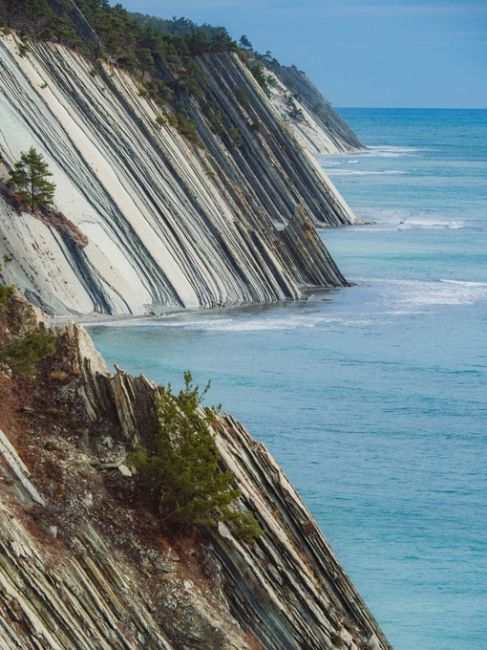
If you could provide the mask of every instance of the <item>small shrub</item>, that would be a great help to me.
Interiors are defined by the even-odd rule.
[[[174,98],[174,91],[172,87],[167,83],[161,80],[157,79],[152,79],[145,83],[145,87],[148,91],[151,98],[155,100],[158,104],[163,105]]]
[[[200,99],[204,97],[205,93],[202,83],[203,82],[191,76],[187,76],[182,83],[182,87],[183,87],[191,94],[195,97]]]
[[[304,120],[304,114],[302,110],[295,104],[290,110],[289,113],[290,117],[294,120],[299,122]]]
[[[22,374],[32,374],[40,361],[54,354],[56,343],[56,337],[48,332],[40,331],[31,331],[24,335],[22,338],[4,346],[0,346],[0,360],[5,362],[15,371]]]
[[[235,524],[234,533],[237,538],[247,544],[253,544],[257,539],[263,535],[264,531],[252,513],[248,512],[243,513],[239,512],[235,518]]]
[[[225,129],[223,121],[223,116],[220,110],[216,108],[209,103],[207,103],[204,109],[204,113],[209,123],[211,130],[216,134],[222,134]]]
[[[243,108],[248,109],[250,105],[250,98],[247,92],[243,86],[238,86],[235,91],[235,95],[239,103]]]
[[[278,85],[277,79],[273,76],[271,75],[267,75],[266,80],[267,84],[269,87],[276,88]]]
[[[258,63],[251,67],[251,71],[254,77],[266,94],[269,94],[269,89],[268,85],[267,76],[265,73],[263,65]]]
[[[30,48],[28,44],[24,41],[23,41],[18,44],[18,52],[19,56],[23,58],[24,57],[30,52]]]
[[[0,313],[7,304],[10,298],[14,293],[14,287],[10,286],[6,286],[0,285]]]
[[[257,118],[250,125],[252,130],[256,133],[257,133],[261,132],[262,128],[262,122]]]
[[[262,529],[250,513],[233,512],[229,507],[241,493],[234,485],[234,477],[231,472],[221,470],[220,458],[210,427],[215,421],[217,409],[201,409],[201,403],[210,385],[203,391],[193,385],[191,374],[188,370],[184,375],[184,388],[175,396],[170,386],[161,388],[155,406],[157,425],[149,440],[148,448],[140,446],[128,457],[128,462],[137,470],[138,480],[145,491],[156,503],[160,512],[165,519],[182,524],[210,525],[222,521],[234,522],[235,532],[244,542],[251,543],[262,534]]]
[[[200,143],[195,122],[185,114],[183,110],[179,109],[174,115],[167,114],[167,122],[173,127],[182,135],[192,142],[194,144],[199,145]]]
[[[237,127],[232,127],[229,132],[230,138],[232,142],[235,147],[238,147],[242,145],[243,141],[242,135],[240,131]]]

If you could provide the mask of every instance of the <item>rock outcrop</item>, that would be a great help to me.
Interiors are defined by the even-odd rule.
[[[300,124],[286,123],[236,53],[204,54],[196,59],[205,76],[205,96],[223,117],[226,127],[218,134],[198,102],[188,104],[202,146],[192,143],[161,117],[161,109],[148,97],[139,82],[117,67],[104,63],[93,69],[93,62],[59,45],[30,41],[26,52],[14,32],[0,37],[0,180],[22,151],[34,145],[47,159],[56,183],[56,208],[73,226],[87,245],[79,246],[69,232],[15,209],[0,195],[0,270],[4,283],[16,283],[30,299],[52,314],[80,313],[141,314],[176,308],[195,308],[299,298],[308,287],[342,286],[347,284],[317,234],[315,226],[337,226],[350,223],[355,217],[306,149],[315,139],[321,152],[327,142],[331,151],[357,145],[338,117],[321,119],[322,113],[306,108],[312,128],[304,139]]]
[[[250,547],[236,537],[231,523],[189,533],[174,530],[132,498],[133,479],[125,461],[127,450],[147,438],[153,424],[153,403],[156,386],[145,377],[132,377],[120,370],[111,376],[83,328],[71,324],[59,330],[56,356],[43,361],[38,371],[43,380],[12,374],[4,364],[0,371],[0,646],[6,650],[42,648],[46,650],[102,648],[150,649],[293,650],[315,649],[382,650],[390,648],[379,627],[341,567],[319,528],[270,454],[231,417],[222,414],[215,424],[216,441],[225,467],[231,470],[241,491],[237,507],[254,513],[265,533]],[[10,335],[23,303],[12,297],[0,331],[0,342]]]
[[[278,66],[271,69],[280,83],[275,86],[272,94],[280,112],[291,121],[298,135],[313,153],[344,153],[355,150],[363,149],[363,145],[355,134],[346,123],[331,107],[305,73],[294,66]]]

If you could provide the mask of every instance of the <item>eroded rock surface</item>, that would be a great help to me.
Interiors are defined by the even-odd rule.
[[[203,55],[197,59],[204,71],[206,99],[225,117],[225,130],[216,134],[198,103],[187,105],[196,126],[201,147],[188,141],[162,118],[160,108],[144,95],[138,82],[116,67],[101,63],[94,72],[93,62],[59,45],[31,41],[27,54],[19,54],[19,40],[14,33],[0,38],[0,180],[4,179],[21,152],[33,146],[44,155],[54,175],[56,208],[64,218],[53,226],[27,212],[18,211],[0,194],[0,250],[1,274],[6,283],[16,283],[28,297],[51,313],[82,313],[139,314],[171,308],[195,308],[299,298],[308,287],[343,286],[346,282],[316,233],[316,225],[337,226],[350,223],[355,217],[306,149],[314,137],[321,151],[327,141],[331,151],[352,146],[338,123],[313,118],[311,108],[306,112],[313,125],[306,138],[294,135],[305,132],[296,124],[287,124],[236,54]],[[238,135],[238,142],[228,136],[232,128]]]
[[[255,441],[234,418],[222,414],[215,425],[216,441],[225,466],[233,472],[242,494],[236,507],[253,512],[265,533],[251,546],[234,536],[231,523],[207,530],[176,531],[134,499],[132,472],[125,462],[127,451],[147,438],[153,426],[153,404],[156,387],[148,378],[130,376],[121,370],[111,375],[82,327],[73,324],[59,329],[56,355],[42,362],[35,376],[13,374],[4,363],[0,369],[0,647],[7,649],[158,648],[269,650],[312,649],[386,650],[389,646],[375,620],[334,556],[333,551],[286,477],[263,445]],[[21,321],[32,327],[39,315],[16,297],[0,317],[0,344],[12,337]]]

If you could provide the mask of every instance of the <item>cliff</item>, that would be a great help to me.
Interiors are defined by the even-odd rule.
[[[13,206],[0,191],[0,272],[4,283],[16,283],[29,299],[51,313],[141,314],[176,308],[195,308],[300,298],[308,288],[342,286],[347,284],[316,232],[316,226],[340,226],[354,221],[353,214],[312,157],[307,148],[341,150],[357,144],[336,117],[331,121],[306,108],[312,128],[303,139],[303,125],[282,119],[275,107],[280,103],[268,97],[236,52],[197,53],[190,62],[198,68],[205,97],[184,96],[184,110],[197,132],[190,138],[181,133],[180,117],[169,103],[164,113],[141,79],[106,61],[95,62],[62,45],[33,39],[23,42],[13,32],[0,37],[0,180],[4,179],[21,152],[33,145],[46,157],[56,184],[55,208],[74,228],[63,228]],[[82,29],[96,39],[84,21]],[[165,71],[177,88],[180,82]]]
[[[310,150],[316,154],[321,153],[343,153],[363,148],[362,144],[356,135],[345,122],[331,107],[305,73],[294,66],[279,66],[273,66],[272,70],[279,82],[273,94],[278,96],[278,103],[282,114],[292,121],[298,134]]]
[[[384,650],[390,647],[368,609],[340,565],[315,522],[270,454],[232,418],[222,413],[214,424],[215,440],[222,456],[222,469],[230,469],[241,492],[236,508],[253,512],[265,533],[250,546],[234,535],[232,523],[221,523],[216,527],[178,531],[134,499],[132,475],[125,456],[136,442],[145,440],[153,426],[155,385],[145,377],[132,377],[120,370],[111,376],[83,328],[71,324],[58,330],[54,355],[41,361],[34,375],[18,374],[4,361],[0,366],[0,641],[1,648],[46,649],[126,648],[279,650],[312,649]],[[0,311],[0,348],[30,330],[47,331],[29,305],[13,295]]]

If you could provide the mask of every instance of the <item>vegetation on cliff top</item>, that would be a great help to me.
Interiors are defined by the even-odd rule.
[[[26,331],[21,330],[20,334],[12,334],[12,327],[7,328],[6,334],[0,337],[0,363],[4,363],[15,372],[22,374],[32,374],[42,360],[53,355],[56,348],[56,337],[51,333],[37,326],[29,326]],[[8,322],[8,311],[12,305],[12,301],[15,295],[14,287],[0,285],[0,315]]]
[[[94,60],[93,76],[102,71],[99,62],[104,60],[120,66],[139,77],[141,83],[140,94],[153,100],[160,106],[162,114],[156,122],[161,125],[168,123],[195,144],[200,145],[190,99],[196,100],[207,113],[216,108],[209,97],[205,73],[198,60],[199,55],[237,52],[264,90],[268,92],[268,81],[263,65],[277,63],[270,54],[259,55],[252,51],[248,39],[243,36],[239,46],[223,27],[215,27],[205,24],[200,26],[185,18],[168,20],[126,11],[120,4],[112,6],[107,0],[33,0],[0,0],[0,28],[4,30],[15,29],[23,39],[19,46],[19,55],[24,56],[29,53],[28,38],[56,42],[75,49]],[[220,134],[228,131],[235,124],[230,124],[224,129],[214,131]],[[235,144],[227,139],[230,147]]]
[[[15,29],[23,39],[19,47],[19,53],[24,57],[28,52],[27,37],[59,43],[72,48],[95,60],[94,75],[102,69],[97,63],[104,60],[120,66],[139,77],[142,84],[141,95],[148,96],[159,104],[164,115],[166,107],[171,107],[173,125],[194,144],[199,143],[195,126],[192,122],[188,98],[204,95],[204,75],[194,57],[201,54],[236,51],[238,46],[223,28],[206,25],[198,26],[187,19],[165,20],[128,12],[119,4],[111,6],[107,0],[76,0],[75,4],[68,0],[0,0],[0,27],[4,30]]]
[[[193,385],[191,375],[188,370],[184,376],[184,387],[178,394],[174,394],[170,386],[160,388],[155,408],[157,426],[150,436],[147,447],[139,446],[129,457],[129,463],[137,470],[138,480],[144,491],[156,505],[161,515],[167,520],[181,524],[211,525],[221,521],[233,522],[235,534],[249,544],[263,532],[251,513],[243,513],[232,509],[231,505],[240,494],[240,490],[236,488],[233,474],[221,468],[221,458],[215,444],[212,428],[216,421],[217,409],[203,409],[201,405],[208,388],[203,391]]]
[[[0,285],[0,315],[10,299],[14,295],[15,291],[13,287],[9,286]]]
[[[141,72],[144,77],[149,73],[162,80],[177,86],[171,73],[181,80],[188,76],[187,66],[193,56],[210,52],[236,51],[237,45],[223,27],[198,26],[187,19],[165,20],[128,12],[119,4],[111,6],[108,0],[76,0],[75,4],[68,0],[0,0],[0,27],[16,29],[20,33],[37,39],[57,42],[76,49],[91,57],[107,59],[127,69]]]
[[[32,374],[36,369],[41,360],[54,355],[56,344],[56,337],[48,332],[39,330],[28,332],[20,338],[14,340],[6,345],[0,345],[0,361],[4,362],[16,372],[23,374]]]

